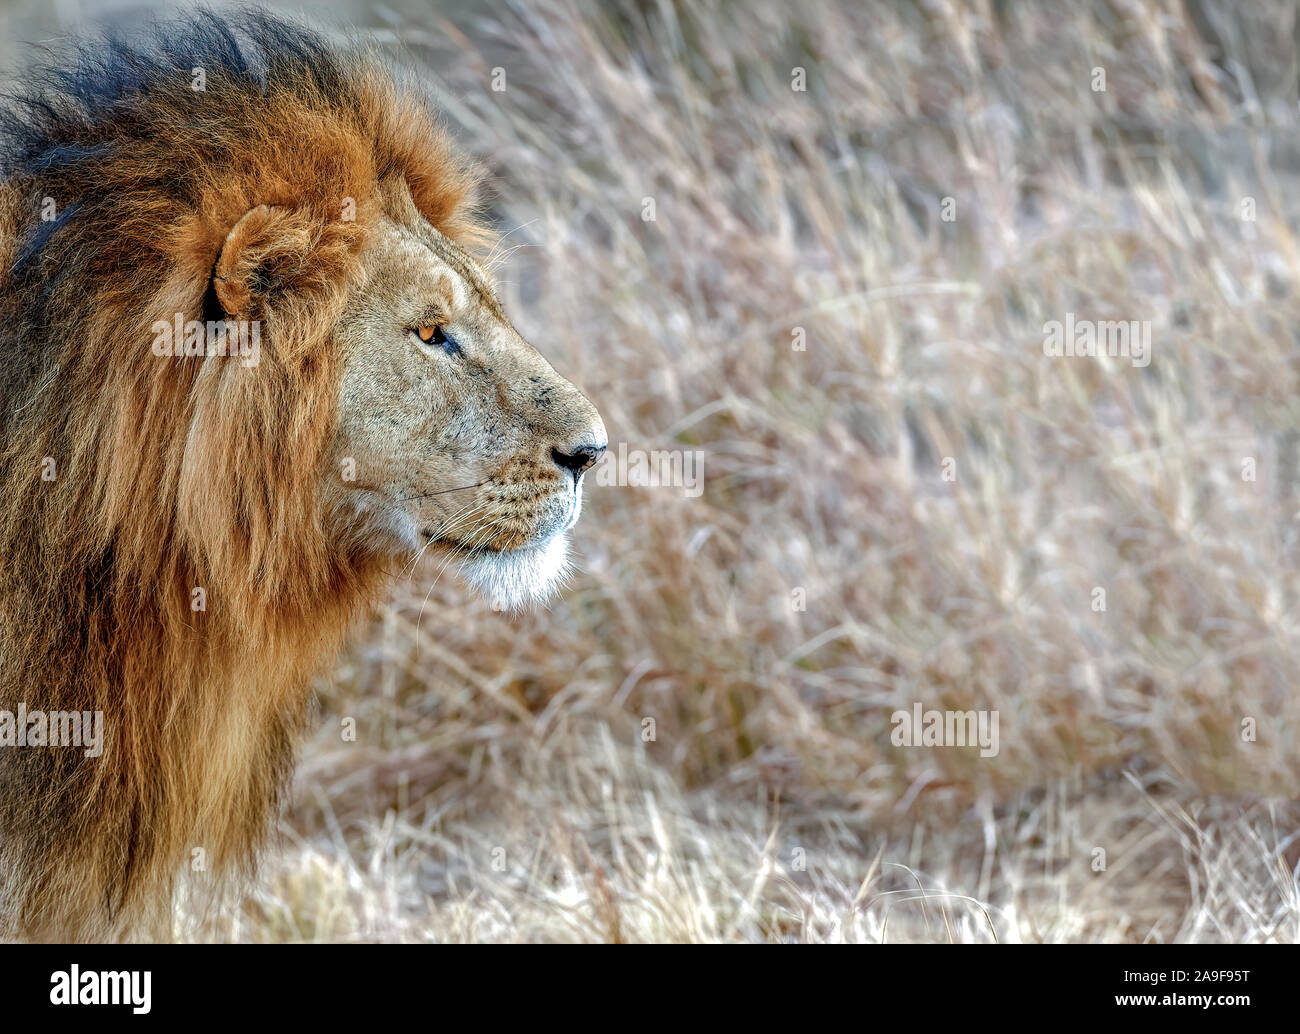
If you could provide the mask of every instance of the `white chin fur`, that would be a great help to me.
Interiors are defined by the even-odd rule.
[[[490,600],[494,609],[517,611],[532,603],[545,602],[570,570],[567,535],[560,533],[539,544],[502,553],[478,554],[460,561],[459,570],[465,581]]]

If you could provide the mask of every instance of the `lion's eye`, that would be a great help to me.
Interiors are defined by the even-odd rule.
[[[413,328],[412,332],[418,339],[421,344],[432,348],[440,348],[449,353],[459,352],[459,348],[454,340],[447,333],[444,328],[436,325],[422,325]]]

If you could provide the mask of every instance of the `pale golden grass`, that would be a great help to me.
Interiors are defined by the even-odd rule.
[[[433,564],[419,566],[320,687],[320,727],[306,749],[280,842],[243,908],[189,927],[195,939],[537,941],[1292,941],[1300,938],[1298,536],[1300,203],[1293,3],[1174,2],[991,4],[586,3],[549,0],[448,17],[413,1],[350,12],[366,34],[420,70],[465,142],[491,166],[508,247],[498,267],[507,308],[523,332],[600,406],[615,447],[703,450],[705,492],[588,485],[577,577],[549,610],[517,619],[494,613]],[[924,706],[1000,712],[1001,754],[891,746],[892,711]],[[1066,315],[1152,322],[1153,362],[1043,357],[1043,325]],[[794,67],[806,68],[807,92],[790,89]],[[1106,68],[1106,92],[1089,89],[1096,66]],[[955,199],[956,221],[940,220],[942,198]]]
[[[599,403],[615,444],[705,451],[706,492],[590,486],[579,540],[583,571],[549,611],[515,620],[496,614],[430,565],[402,586],[341,668],[322,683],[321,729],[307,749],[284,842],[237,935],[251,939],[888,941],[1295,940],[1297,936],[1297,622],[1297,136],[1291,12],[1286,3],[1189,5],[946,5],[626,4],[609,8],[555,1],[450,22],[414,6],[360,19],[427,76],[458,130],[497,175],[496,218],[515,246],[498,270],[520,328]],[[1002,753],[892,747],[890,714],[913,705],[1000,711]],[[1152,365],[1042,356],[1043,322],[1078,316],[1152,321]],[[1093,67],[1107,68],[1106,93],[1089,89]],[[357,742],[339,738],[343,716],[356,718]],[[941,198],[955,198],[957,221],[940,221]],[[793,67],[807,69],[807,92],[790,89]],[[1107,589],[1107,611],[1091,610],[1095,586]]]

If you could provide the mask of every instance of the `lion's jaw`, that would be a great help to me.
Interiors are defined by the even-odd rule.
[[[536,545],[523,547],[504,553],[477,553],[464,556],[458,563],[458,570],[465,581],[491,601],[495,610],[517,611],[530,604],[545,602],[562,583],[571,566],[567,533],[558,533]]]

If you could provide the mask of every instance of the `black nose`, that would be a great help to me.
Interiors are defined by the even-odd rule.
[[[575,478],[583,473],[598,461],[607,447],[603,444],[598,446],[581,446],[567,453],[555,448],[551,450],[552,459],[561,467],[572,472]]]

